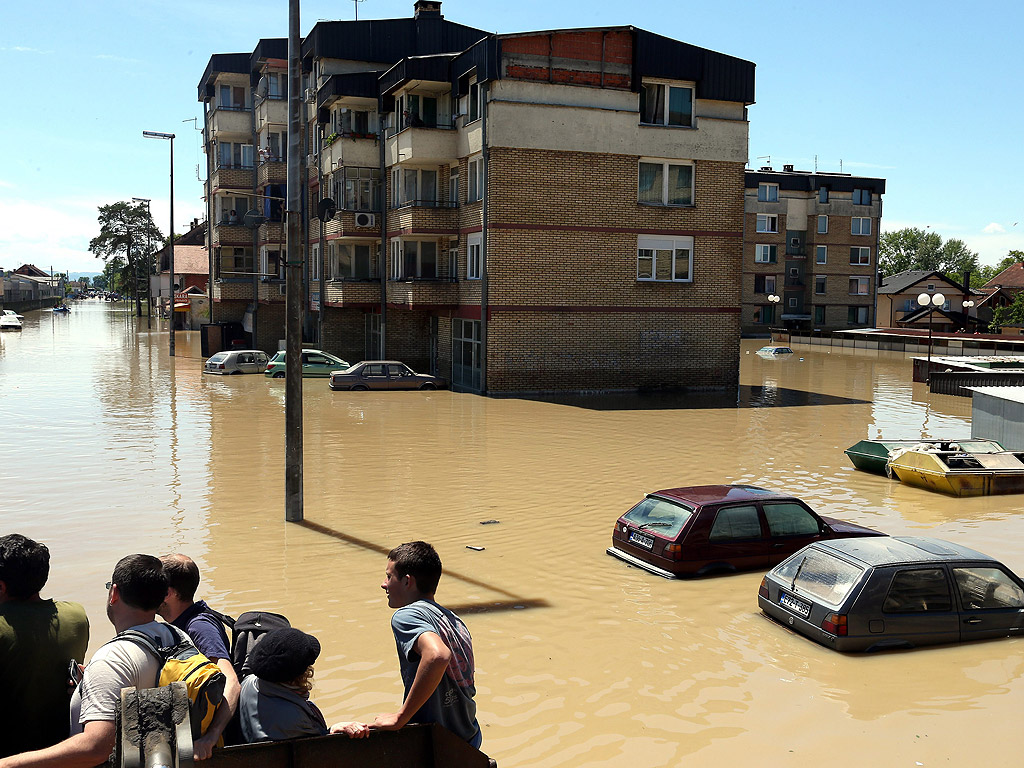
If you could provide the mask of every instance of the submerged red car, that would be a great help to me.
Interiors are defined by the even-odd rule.
[[[886,535],[870,528],[818,515],[799,498],[749,485],[714,485],[685,487],[661,490],[650,494],[616,521],[608,554],[663,577],[697,576],[720,572],[770,568],[808,544],[829,539]]]

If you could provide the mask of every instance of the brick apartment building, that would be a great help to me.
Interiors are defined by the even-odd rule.
[[[872,326],[876,321],[877,256],[885,179],[793,170],[792,165],[779,172],[767,167],[745,173],[745,213],[742,288],[742,331],[749,335],[766,334],[771,327],[829,331]],[[774,304],[767,297],[774,295],[782,300]]]
[[[744,183],[748,129],[746,106],[754,101],[754,64],[627,26],[493,35],[446,21],[437,2],[418,1],[413,19],[318,23],[302,43],[306,96],[309,229],[307,233],[308,339],[322,326],[321,346],[350,360],[386,356],[450,378],[455,386],[471,391],[500,392],[723,386],[737,382]],[[262,40],[253,53],[213,55],[198,90],[205,109],[215,320],[253,320],[257,345],[272,350],[285,333],[281,271],[285,128],[283,41]],[[325,197],[338,207],[323,225],[314,214]]]

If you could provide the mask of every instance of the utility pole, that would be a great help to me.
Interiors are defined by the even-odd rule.
[[[299,15],[299,0],[289,0],[288,71],[288,112],[289,118],[287,168],[286,249],[286,326],[285,461],[285,520],[291,522],[303,521],[303,445],[302,412],[302,362],[301,358],[304,299],[303,292],[302,225],[301,215],[304,186],[300,174],[301,135],[302,131],[300,109],[302,102],[301,84]]]

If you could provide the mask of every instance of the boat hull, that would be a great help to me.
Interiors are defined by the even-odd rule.
[[[949,441],[913,439],[911,440],[862,440],[844,451],[850,460],[857,469],[881,475],[887,475],[886,468],[891,450],[899,448],[907,448],[924,442],[945,443],[956,442],[963,451],[973,453],[991,453],[1005,451],[1004,447],[994,440],[968,440]]]
[[[964,497],[1019,493],[1024,493],[1024,464],[1021,460],[1022,454],[1011,452],[984,454],[950,453],[933,453],[914,451],[907,451],[890,461],[889,466],[894,476],[905,484],[958,497]]]

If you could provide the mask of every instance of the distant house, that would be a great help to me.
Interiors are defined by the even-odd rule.
[[[988,298],[981,290],[969,288],[938,271],[910,270],[883,278],[877,290],[878,301],[877,326],[884,328],[913,328],[926,329],[930,325],[936,332],[951,332],[959,330],[975,330],[978,325],[978,314],[980,303]],[[920,306],[917,297],[923,293],[932,294],[941,293],[946,299],[942,306],[930,313],[928,308]],[[968,308],[964,307],[964,301],[975,301],[975,306]],[[991,318],[991,308],[987,316]]]
[[[174,289],[176,293],[207,294],[209,281],[209,256],[205,241],[207,227],[205,222],[193,220],[190,230],[174,242]],[[170,290],[170,257],[169,248],[166,246],[155,253],[159,272],[152,278],[152,298],[155,305],[165,310]]]
[[[50,274],[30,264],[26,264],[3,276],[3,301],[7,304],[23,304],[34,303],[38,306],[45,304],[52,304],[55,299],[62,299],[65,293],[65,283],[63,275],[55,275],[51,277]]]
[[[1002,289],[1008,293],[1011,297],[1024,290],[1024,262],[1017,262],[1007,267],[987,282],[983,288],[986,289]]]

